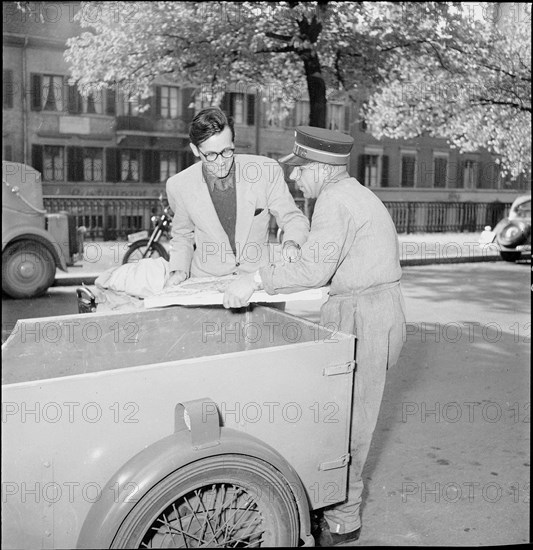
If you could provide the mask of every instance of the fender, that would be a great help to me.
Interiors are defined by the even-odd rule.
[[[507,223],[503,224],[502,225],[496,238],[497,242],[503,247],[510,248],[514,248],[527,242],[531,232],[531,226],[521,219],[516,218],[512,219],[507,219]],[[506,228],[511,226],[517,228],[520,233],[511,239],[510,236],[502,237],[502,233]]]
[[[34,241],[45,247],[52,253],[57,267],[63,271],[67,271],[66,259],[64,258],[59,245],[47,230],[38,228],[18,227],[6,232],[2,236],[2,252],[6,246],[14,242],[25,240]]]
[[[221,428],[219,444],[208,446],[195,446],[190,431],[180,431],[158,441],[137,454],[119,469],[107,484],[105,489],[120,486],[118,494],[112,490],[102,490],[102,497],[91,507],[81,529],[77,544],[78,549],[109,548],[120,525],[139,500],[158,482],[176,470],[195,461],[215,455],[238,454],[249,456],[265,461],[277,469],[287,480],[297,503],[300,520],[300,532],[306,546],[312,545],[309,505],[304,487],[295,470],[277,451],[259,439],[243,432],[228,428]],[[127,489],[133,486],[136,490],[134,495]]]

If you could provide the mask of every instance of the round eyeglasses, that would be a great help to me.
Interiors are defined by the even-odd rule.
[[[198,149],[200,153],[204,156],[206,160],[210,162],[215,161],[218,157],[219,155],[223,157],[224,158],[231,158],[234,154],[235,149],[233,148],[227,148],[222,151],[218,153],[216,152],[203,153],[202,151]]]

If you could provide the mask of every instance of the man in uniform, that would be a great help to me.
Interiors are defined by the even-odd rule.
[[[282,170],[277,162],[267,157],[255,155],[234,154],[235,133],[232,120],[219,108],[211,107],[199,112],[192,121],[189,132],[191,150],[200,161],[168,179],[166,186],[168,201],[174,213],[170,251],[170,276],[166,284],[168,286],[180,283],[189,277],[217,277],[256,270],[271,260],[269,245],[270,214],[273,214],[284,235],[282,251],[284,258],[295,257],[309,233],[309,221],[295,203],[285,182]]]
[[[360,512],[363,488],[362,473],[377,420],[383,393],[387,369],[396,363],[403,345],[404,303],[400,287],[401,274],[398,239],[394,224],[386,208],[376,195],[347,174],[347,164],[354,139],[344,134],[313,127],[297,127],[293,153],[279,160],[293,167],[290,177],[308,198],[317,198],[309,236],[297,260],[272,263],[251,274],[240,277],[227,288],[224,298],[224,307],[241,307],[247,304],[253,290],[263,287],[269,294],[294,292],[330,284],[329,300],[321,308],[321,324],[356,336],[356,366],[354,385],[350,449],[351,459],[348,474],[348,494],[345,502],[325,510],[317,540],[319,547],[355,541],[359,538],[361,525]]]

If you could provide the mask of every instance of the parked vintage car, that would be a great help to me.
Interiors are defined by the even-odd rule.
[[[513,262],[522,258],[522,254],[531,256],[531,195],[524,195],[517,198],[512,204],[508,216],[499,221],[492,230],[490,226],[486,226],[479,240],[480,244],[487,245],[491,243],[496,242],[500,250],[500,253],[503,260]]]
[[[41,174],[31,166],[2,160],[2,291],[11,297],[17,299],[37,296],[45,292],[54,282],[57,268],[66,272],[68,267],[83,259],[84,236],[85,228],[76,226],[76,217],[66,212],[50,213],[44,210]]]

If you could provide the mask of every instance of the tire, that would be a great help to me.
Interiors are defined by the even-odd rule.
[[[18,241],[8,245],[2,253],[2,290],[12,298],[31,298],[42,294],[54,283],[56,271],[56,263],[54,257],[44,244],[34,241]]]
[[[120,527],[110,548],[147,548],[236,547],[297,547],[299,540],[299,525],[297,505],[289,486],[281,474],[271,466],[263,461],[240,455],[221,455],[207,458],[188,465],[174,472],[154,486],[135,506]]]
[[[128,249],[123,258],[122,264],[133,263],[138,261],[143,258],[143,254],[145,253],[149,240],[147,239],[141,239],[141,240],[134,242]],[[163,245],[158,242],[153,242],[150,250],[145,257],[148,258],[156,258],[161,257],[168,261],[169,259],[169,254]]]
[[[514,262],[521,259],[521,252],[507,251],[500,251],[500,253],[502,260],[509,262]]]

